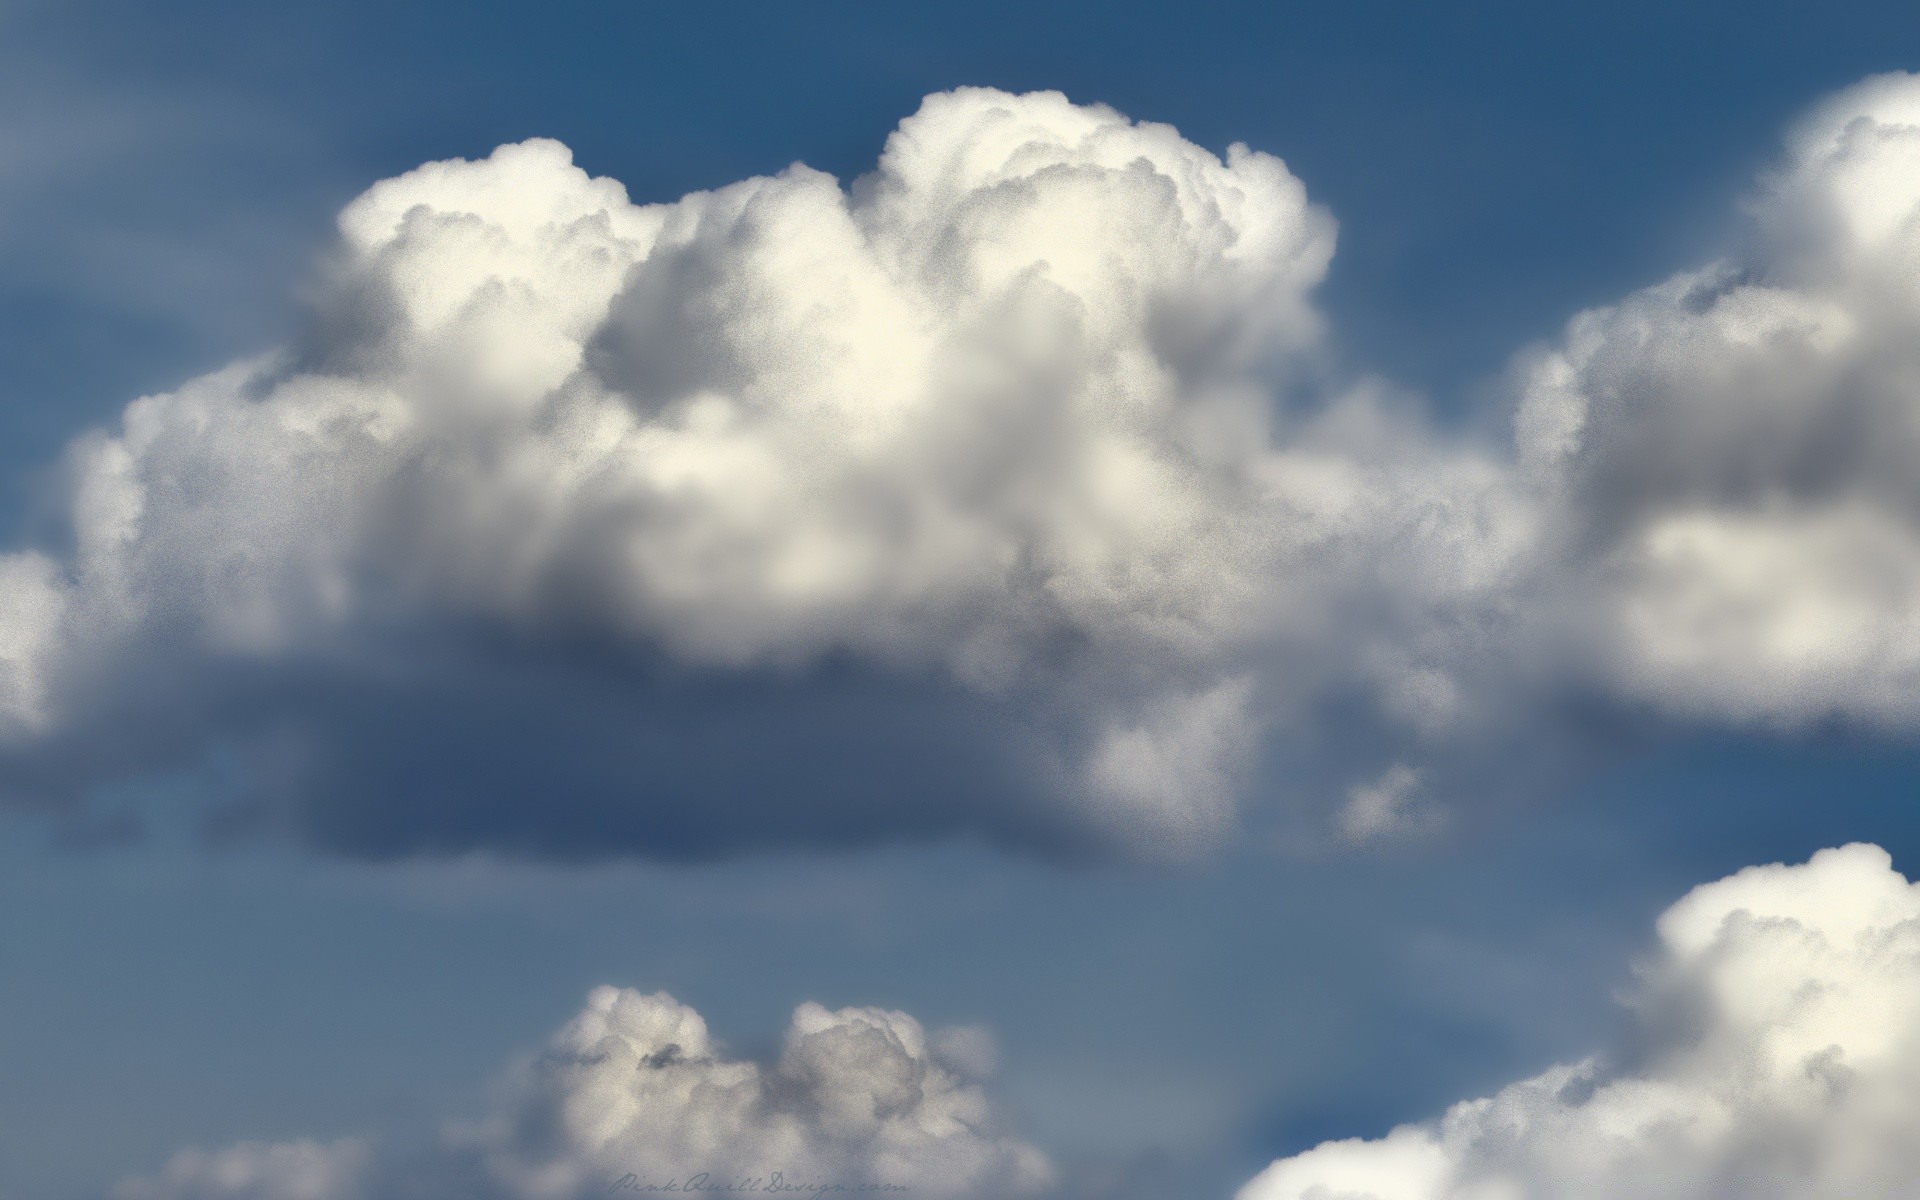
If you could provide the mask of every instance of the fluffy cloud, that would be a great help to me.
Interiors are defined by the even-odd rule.
[[[226,826],[278,828],[334,852],[714,855],[751,846],[966,834],[1057,849],[1192,855],[1230,834],[1255,779],[1347,839],[1434,827],[1449,799],[1561,736],[1552,713],[1596,703],[1708,721],[1798,726],[1834,718],[1907,731],[1920,716],[1920,514],[1910,486],[1920,379],[1920,79],[1888,75],[1838,95],[1796,127],[1739,252],[1589,313],[1518,362],[1511,452],[1429,426],[1388,387],[1332,371],[1310,295],[1329,265],[1334,226],[1279,160],[1238,146],[1223,157],[1101,107],[973,89],[929,97],[851,188],[805,167],[647,206],[540,140],[388,179],[350,205],[311,320],[286,349],[141,400],[70,454],[67,547],[0,557],[0,793],[59,802],[125,777],[199,767],[227,788]]]
[[[1517,427],[1520,468],[1544,485],[1564,595],[1562,618],[1610,686],[1684,715],[1793,725],[1834,715],[1904,729],[1920,718],[1920,651],[1911,635],[1920,612],[1920,512],[1912,483],[1920,442],[1920,78],[1903,74],[1875,77],[1821,104],[1791,132],[1787,156],[1753,201],[1753,231],[1742,251],[1574,320],[1563,342],[1528,363]]]
[[[1037,1195],[1054,1187],[1054,1169],[1036,1149],[995,1129],[992,1111],[976,1079],[991,1069],[991,1041],[978,1029],[927,1032],[907,1014],[872,1008],[825,1009],[810,1003],[796,1010],[778,1058],[767,1064],[726,1057],[698,1013],[667,996],[603,986],[592,993],[584,1010],[505,1080],[495,1114],[481,1122],[449,1125],[442,1148],[424,1159],[377,1152],[369,1142],[244,1144],[215,1153],[182,1152],[158,1175],[124,1180],[113,1200],[343,1200],[402,1195],[433,1199],[553,1200],[607,1194],[624,1178],[635,1188],[705,1175],[716,1185],[778,1176],[793,1186],[889,1186],[928,1196],[995,1198]]]
[[[941,829],[1187,852],[1229,830],[1265,724],[1354,668],[1423,720],[1444,719],[1449,685],[1401,631],[1494,585],[1515,544],[1502,472],[1483,455],[1443,450],[1363,395],[1297,412],[1274,397],[1316,370],[1321,325],[1308,300],[1331,256],[1333,225],[1279,160],[1235,145],[1222,159],[1157,126],[1060,98],[970,89],[929,97],[852,189],[804,166],[660,205],[637,205],[550,140],[503,147],[483,161],[435,163],[373,187],[340,216],[341,244],[308,327],[288,349],[141,400],[70,455],[71,551],[0,559],[0,718],[11,746],[0,774],[17,791],[80,790],[116,773],[178,766],[183,746],[239,764],[256,813],[339,848],[385,853],[480,844],[550,852],[725,850],[744,836],[798,837],[789,809],[807,809],[816,841]],[[887,722],[941,730],[901,758],[975,763],[973,796],[941,800],[945,768],[889,777],[874,744],[916,736]],[[740,739],[823,745],[822,761],[741,778]],[[729,688],[793,693],[767,721],[700,715],[702,697]],[[840,709],[794,682],[854,679]],[[511,815],[530,790],[551,793],[546,823]],[[813,776],[806,801],[744,797]],[[1357,590],[1371,615],[1363,637],[1347,613]]]
[[[1437,1122],[1398,1128],[1381,1140],[1332,1142],[1275,1164],[1241,1191],[1238,1200],[1494,1200],[1557,1197],[1903,1197],[1920,1177],[1920,1151],[1911,1135],[1920,1113],[1920,893],[1876,846],[1855,845],[1820,853],[1805,865],[1756,867],[1694,890],[1658,919],[1658,952],[1646,966],[1634,1006],[1638,1035],[1622,1053],[1550,1070],[1486,1098],[1458,1104]]]
[[[1817,854],[1807,864],[1758,866],[1695,889],[1658,918],[1656,949],[1642,963],[1630,1003],[1635,1027],[1612,1052],[1558,1067],[1376,1140],[1331,1142],[1275,1164],[1239,1192],[1239,1200],[1505,1200],[1600,1197],[1906,1197],[1920,1174],[1920,1152],[1910,1135],[1920,1112],[1920,895],[1880,848],[1858,844]],[[799,1007],[779,1051],[761,1062],[727,1056],[696,1012],[665,995],[597,988],[583,1011],[501,1080],[490,1116],[449,1124],[432,1152],[410,1154],[364,1140],[241,1145],[215,1153],[184,1152],[157,1174],[122,1181],[113,1200],[453,1200],[551,1200],[605,1193],[613,1182],[781,1175],[790,1182],[905,1185],[915,1194],[983,1199],[1058,1194],[1062,1183],[1045,1156],[998,1125],[979,1082],[994,1069],[992,1040],[980,1029],[926,1031],[908,1015],[868,1008]]]

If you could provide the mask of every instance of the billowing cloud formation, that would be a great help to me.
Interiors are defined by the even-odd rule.
[[[976,1079],[992,1055],[979,1030],[926,1031],[909,1015],[869,1007],[830,1011],[810,1003],[796,1010],[780,1054],[770,1065],[728,1058],[715,1045],[700,1014],[666,996],[603,986],[592,993],[584,1010],[507,1079],[492,1118],[448,1127],[443,1147],[424,1161],[379,1151],[369,1142],[244,1144],[215,1153],[183,1152],[156,1176],[127,1179],[116,1187],[114,1200],[346,1200],[403,1195],[430,1200],[559,1200],[611,1193],[623,1178],[634,1190],[702,1176],[715,1187],[777,1176],[792,1188],[883,1186],[936,1197],[1006,1198],[1041,1194],[1054,1186],[1054,1167],[1033,1147],[995,1130],[993,1115]]]
[[[1743,251],[1574,320],[1563,343],[1530,362],[1516,431],[1521,468],[1546,483],[1565,592],[1587,599],[1567,614],[1610,685],[1685,715],[1794,724],[1834,715],[1910,729],[1920,713],[1920,511],[1914,486],[1920,441],[1920,78],[1902,74],[1872,78],[1817,107],[1791,134],[1787,156],[1753,203],[1754,229]]]
[[[226,824],[279,826],[331,850],[380,855],[479,848],[549,855],[720,853],[756,844],[832,844],[964,832],[1033,845],[1187,855],[1226,836],[1257,772],[1349,839],[1432,828],[1473,761],[1514,761],[1488,747],[1554,745],[1553,713],[1594,702],[1703,720],[1795,726],[1833,718],[1909,731],[1920,716],[1920,515],[1910,486],[1920,377],[1920,80],[1889,75],[1841,94],[1807,118],[1754,202],[1753,232],[1741,252],[1590,313],[1518,363],[1511,453],[1431,429],[1379,384],[1334,384],[1309,296],[1330,260],[1333,224],[1277,159],[1236,146],[1222,159],[1159,127],[1050,95],[967,90],[930,97],[851,189],[805,167],[646,207],[539,140],[381,182],[341,215],[342,244],[309,326],[289,349],[140,401],[71,454],[70,548],[0,557],[0,790],[58,800],[131,775],[199,766],[231,791]]]
[[[511,1195],[548,1200],[607,1191],[609,1181],[630,1173],[643,1180],[686,1176],[692,1171],[863,1184],[891,1184],[934,1196],[1031,1194],[1051,1181],[1051,1169],[1037,1150],[994,1133],[984,1094],[940,1065],[921,1026],[906,1014],[865,1007],[830,1011],[811,1003],[796,1009],[780,1056],[770,1067],[719,1056],[698,1013],[666,997],[603,987],[514,1084],[515,1101],[498,1119],[470,1133],[490,1176]]]
[[[749,840],[842,840],[936,827],[1182,852],[1224,833],[1268,719],[1365,656],[1374,675],[1406,679],[1409,710],[1447,706],[1446,685],[1393,630],[1488,584],[1503,559],[1501,473],[1479,455],[1441,452],[1361,399],[1295,416],[1274,395],[1310,370],[1321,329],[1307,299],[1331,256],[1334,227],[1277,159],[1236,146],[1224,158],[1100,107],[973,89],[930,97],[851,191],[805,166],[661,205],[638,206],[548,140],[503,147],[484,161],[437,163],[375,186],[342,214],[340,257],[296,346],[134,403],[117,431],[85,437],[71,454],[72,553],[0,559],[0,704],[15,791],[47,793],[169,763],[184,744],[242,766],[246,799],[334,847],[382,853],[480,844],[550,852],[718,850]],[[1365,648],[1341,636],[1356,585],[1373,594]],[[786,691],[763,722],[739,694]],[[1276,642],[1301,650],[1276,674],[1261,659]],[[807,799],[756,797],[800,780]]]
[[[1920,886],[1907,882],[1878,847],[1857,845],[1820,853],[1805,865],[1756,867],[1694,890],[1658,919],[1658,955],[1645,967],[1636,1006],[1638,1042],[1621,1055],[1558,1067],[1485,1098],[1457,1105],[1437,1122],[1398,1128],[1381,1140],[1332,1142],[1275,1164],[1240,1192],[1238,1200],[1488,1200],[1594,1197],[1890,1198],[1912,1196],[1920,1158],[1912,1131],[1920,1121]]]

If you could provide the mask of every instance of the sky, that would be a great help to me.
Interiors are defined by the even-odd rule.
[[[1920,1030],[1890,1049],[1868,1034],[1920,996],[1909,929],[1920,765],[1920,515],[1912,508],[1920,83],[1919,15],[1902,5],[1325,6],[0,4],[0,1120],[0,1199],[566,1197],[703,1169],[899,1183],[929,1195],[1302,1198],[1318,1182],[1364,1197],[1463,1197],[1487,1177],[1542,1195],[1642,1194],[1648,1179],[1779,1181],[1778,1196],[1850,1195],[1919,1165],[1891,1134],[1920,1091]],[[1582,1151],[1601,1127],[1678,1121],[1700,1134],[1617,1160]],[[1806,1094],[1802,1066],[1833,1045],[1858,1087]],[[1741,1008],[1815,979],[1844,1004]],[[1732,1074],[1752,1044],[1787,1063],[1761,1083]],[[1754,1130],[1788,1127],[1801,1159],[1768,1159]],[[1434,1121],[1457,1101],[1490,1095],[1495,1116]],[[1584,1084],[1541,1075],[1602,1054]]]

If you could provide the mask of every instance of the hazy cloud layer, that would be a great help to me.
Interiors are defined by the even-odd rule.
[[[992,1071],[992,1040],[969,1027],[928,1033],[908,1015],[869,1007],[830,1011],[810,1003],[796,1010],[777,1059],[765,1064],[729,1057],[714,1043],[700,1014],[666,996],[604,986],[592,992],[585,1009],[503,1082],[493,1115],[480,1122],[449,1124],[438,1149],[425,1155],[383,1150],[371,1141],[244,1143],[218,1152],[184,1151],[157,1174],[123,1180],[113,1200],[358,1200],[366,1198],[557,1200],[615,1193],[615,1184],[631,1175],[630,1186],[687,1184],[702,1173],[716,1187],[758,1177],[764,1192],[775,1174],[794,1188],[890,1186],[918,1196],[997,1198],[1036,1195],[1054,1187],[1054,1168],[1035,1148],[997,1130],[979,1080]]]
[[[1236,146],[1223,158],[1106,109],[976,89],[931,96],[851,188],[805,167],[645,207],[541,140],[386,180],[350,205],[310,322],[286,349],[134,403],[119,428],[80,439],[68,465],[71,544],[0,558],[0,788],[55,804],[122,777],[192,768],[224,782],[226,827],[275,827],[337,852],[384,855],[483,847],[533,854],[691,853],[966,832],[1032,845],[1188,855],[1231,833],[1252,780],[1350,840],[1434,829],[1465,777],[1554,741],[1563,700],[1739,724],[1849,720],[1906,730],[1920,712],[1920,517],[1910,484],[1920,385],[1920,82],[1889,75],[1842,94],[1808,117],[1754,200],[1752,232],[1740,253],[1574,319],[1563,339],[1517,360],[1513,446],[1482,447],[1433,427],[1380,383],[1337,384],[1310,297],[1332,254],[1333,225],[1279,160]]]
[[[1911,1132],[1920,1118],[1920,887],[1904,879],[1878,847],[1857,845],[1820,853],[1805,865],[1756,867],[1694,890],[1658,919],[1659,951],[1644,967],[1634,1006],[1636,1037],[1620,1050],[1513,1084],[1491,1098],[1460,1103],[1435,1122],[1398,1128],[1381,1140],[1332,1142],[1275,1164],[1240,1192],[1238,1200],[1494,1200],[1567,1197],[1897,1197],[1911,1195],[1920,1160]]]
[[[361,1200],[367,1196],[372,1164],[371,1146],[355,1138],[329,1143],[305,1140],[283,1143],[243,1142],[216,1152],[181,1151],[158,1174],[121,1181],[111,1192],[112,1200]]]

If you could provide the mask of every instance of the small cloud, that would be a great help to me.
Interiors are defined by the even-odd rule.
[[[1335,816],[1335,825],[1348,842],[1363,843],[1392,838],[1419,836],[1432,832],[1443,821],[1443,814],[1422,794],[1422,774],[1403,764],[1396,764],[1373,783],[1355,785],[1348,790],[1346,803]]]

